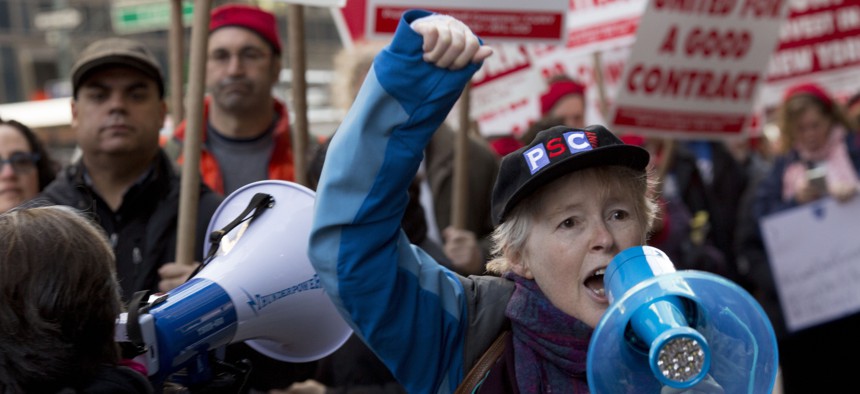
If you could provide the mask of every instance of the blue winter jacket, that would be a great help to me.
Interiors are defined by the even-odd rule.
[[[317,192],[314,220],[309,246],[309,255],[325,289],[351,326],[368,344],[410,393],[449,393],[454,391],[474,361],[492,341],[504,318],[503,313],[512,288],[508,280],[492,277],[461,277],[438,264],[424,251],[410,243],[399,226],[408,200],[407,190],[419,167],[425,147],[459,97],[466,84],[481,65],[472,64],[454,72],[423,62],[422,37],[411,29],[409,23],[430,13],[414,10],[404,13],[391,44],[377,56],[352,108],[333,137],[322,172]],[[501,296],[489,295],[500,290]]]

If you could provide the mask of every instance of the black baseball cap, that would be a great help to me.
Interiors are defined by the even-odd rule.
[[[158,61],[152,53],[140,42],[134,40],[118,37],[112,37],[98,40],[88,45],[80,54],[71,71],[71,78],[74,96],[77,97],[77,92],[88,73],[103,66],[126,66],[131,67],[143,73],[153,79],[158,85],[160,96],[164,97],[164,80],[162,71]]]
[[[531,143],[503,157],[492,195],[492,216],[495,225],[503,223],[510,212],[519,202],[543,186],[562,176],[578,170],[597,166],[620,165],[644,172],[649,161],[649,152],[643,148],[626,144],[602,125],[593,125],[582,129],[571,128],[566,126],[556,126],[539,132]]]

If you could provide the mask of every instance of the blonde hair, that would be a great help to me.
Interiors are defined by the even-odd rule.
[[[795,127],[800,117],[808,109],[815,108],[825,117],[831,122],[830,128],[839,124],[847,129],[845,130],[854,130],[853,123],[847,116],[839,105],[834,102],[829,105],[818,98],[810,94],[796,94],[784,102],[780,107],[778,111],[778,118],[777,123],[779,127],[780,143],[777,147],[777,154],[784,154],[793,149],[796,138]]]
[[[643,225],[643,240],[650,231],[657,216],[658,208],[655,195],[656,181],[647,173],[622,166],[598,166],[572,172],[556,179],[553,183],[568,177],[576,177],[579,183],[599,184],[603,191],[622,190],[625,196],[635,201],[633,214]],[[511,211],[503,223],[496,227],[492,235],[493,246],[492,251],[493,258],[487,265],[487,271],[494,274],[502,275],[511,271],[512,261],[521,258],[535,219],[549,185],[545,185],[518,203]],[[596,194],[602,190],[595,190]]]
[[[345,112],[351,107],[360,87],[372,65],[374,57],[388,44],[384,41],[367,40],[358,42],[351,48],[343,48],[334,56],[334,68],[335,72],[331,84],[334,107]]]

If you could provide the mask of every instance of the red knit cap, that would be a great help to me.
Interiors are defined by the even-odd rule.
[[[489,143],[492,149],[500,156],[504,156],[510,153],[515,151],[523,146],[523,145],[519,140],[512,136],[504,136],[491,140]]]
[[[278,33],[276,19],[273,14],[254,6],[242,4],[229,4],[214,8],[211,14],[209,29],[210,33],[221,27],[229,26],[233,26],[245,28],[257,34],[271,45],[277,54],[281,54],[281,43]]]
[[[580,95],[584,97],[585,93],[585,86],[577,82],[568,80],[563,80],[552,83],[549,87],[549,90],[543,94],[540,99],[541,103],[541,116],[546,115],[562,97],[572,94]]]
[[[808,82],[795,85],[788,88],[784,93],[783,102],[787,102],[790,99],[800,94],[810,95],[817,99],[828,108],[832,107],[833,101],[829,94],[820,86],[812,82]]]

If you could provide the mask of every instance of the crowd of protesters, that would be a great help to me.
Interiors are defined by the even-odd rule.
[[[247,389],[259,392],[300,393],[349,392],[453,392],[498,333],[508,332],[506,353],[489,370],[476,392],[587,390],[584,374],[587,339],[606,307],[606,300],[592,294],[567,298],[583,270],[597,268],[625,247],[647,243],[666,251],[678,268],[713,272],[741,285],[762,305],[777,334],[784,393],[815,392],[840,387],[852,364],[837,362],[837,356],[859,350],[860,314],[853,314],[799,331],[788,330],[760,223],[771,215],[831,197],[841,204],[853,201],[860,190],[860,93],[842,103],[812,80],[787,88],[772,121],[780,131],[776,140],[762,134],[742,140],[666,140],[591,125],[585,114],[587,87],[566,75],[548,79],[540,98],[541,115],[523,135],[489,141],[469,136],[471,202],[466,229],[450,227],[454,131],[442,121],[470,76],[492,51],[456,19],[411,11],[392,43],[367,43],[341,55],[341,106],[354,112],[333,136],[303,158],[294,157],[287,107],[271,94],[282,65],[280,31],[273,14],[254,6],[230,4],[212,10],[208,48],[199,204],[193,266],[175,263],[182,151],[186,130],[184,121],[164,147],[158,140],[167,112],[164,74],[158,61],[142,43],[124,38],[99,39],[83,50],[72,67],[72,124],[82,156],[72,163],[56,163],[38,134],[6,113],[0,124],[0,269],[0,327],[0,392],[78,390],[104,385],[114,392],[151,392],[133,369],[122,367],[122,357],[107,339],[114,317],[137,293],[167,293],[190,277],[203,259],[204,230],[224,196],[252,182],[268,179],[296,181],[296,160],[307,160],[312,189],[320,186],[310,254],[324,286],[357,332],[340,351],[315,363],[289,363],[272,360],[239,343],[227,347],[226,359],[249,359],[253,366]],[[579,153],[552,160],[552,176],[526,174],[514,162],[517,156],[569,130],[595,135],[601,154],[582,165]],[[582,205],[589,242],[566,244],[543,223],[571,199]],[[88,309],[71,301],[77,296],[98,297],[104,310]],[[401,68],[444,83],[429,86],[417,77],[397,74]],[[618,206],[609,220],[599,215],[611,199]],[[469,342],[479,324],[487,332],[478,342]],[[559,228],[572,233],[579,224],[562,220]],[[349,152],[358,148],[380,154],[356,157]],[[556,262],[561,257],[581,262],[576,268]],[[417,90],[434,99],[426,103],[412,97]],[[81,310],[77,327],[67,314]],[[462,46],[439,44],[442,36]],[[64,349],[49,356],[46,345]],[[30,298],[53,297],[48,304]],[[51,282],[52,277],[81,280]]]

